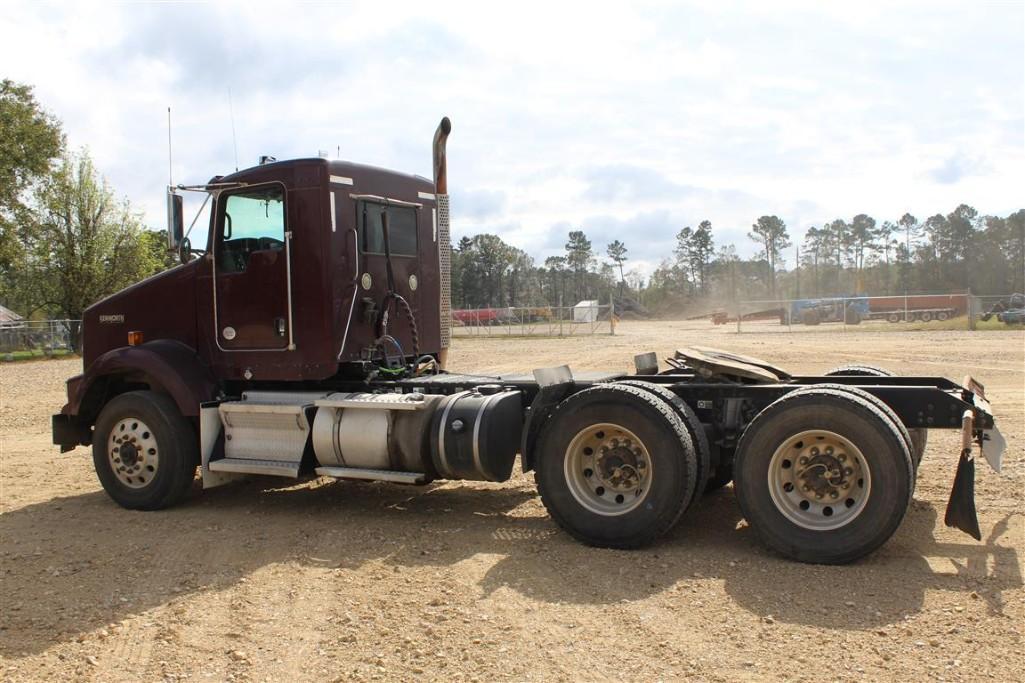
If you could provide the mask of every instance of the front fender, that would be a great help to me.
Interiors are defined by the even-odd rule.
[[[136,346],[129,346],[113,349],[96,358],[82,375],[72,378],[68,382],[68,404],[63,407],[62,414],[76,416],[79,421],[92,421],[109,398],[118,392],[118,386],[144,384],[153,390],[165,392],[174,400],[183,416],[199,417],[200,403],[214,399],[219,388],[211,372],[191,347],[175,340],[156,340]]]

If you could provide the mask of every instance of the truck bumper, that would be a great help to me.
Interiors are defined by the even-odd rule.
[[[60,446],[62,453],[70,451],[79,445],[89,444],[91,440],[91,431],[87,426],[83,427],[74,415],[61,413],[52,416],[52,439],[54,444]]]

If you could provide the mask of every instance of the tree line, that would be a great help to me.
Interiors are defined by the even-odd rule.
[[[133,210],[127,199],[119,199],[95,166],[87,149],[69,150],[60,122],[40,105],[29,86],[6,79],[0,82],[0,303],[27,318],[57,318],[80,319],[86,307],[109,294],[178,262],[166,249],[166,233],[145,230],[140,213]]]
[[[632,299],[655,311],[676,311],[726,301],[860,294],[878,295],[923,292],[970,291],[984,295],[1025,291],[1025,208],[1004,217],[985,215],[963,203],[952,210],[920,219],[910,214],[880,221],[864,213],[809,227],[801,238],[791,238],[786,222],[774,215],[760,216],[752,225],[747,236],[758,246],[756,256],[741,259],[734,243],[717,243],[710,220],[677,230],[674,247],[648,276],[629,268],[629,246],[618,238],[602,247],[593,243],[582,230],[569,230],[563,252],[538,263],[528,254],[490,233],[463,237],[454,246],[452,256],[452,295],[455,308],[551,305],[573,305],[582,300]],[[69,150],[60,122],[40,105],[29,86],[0,80],[0,303],[27,317],[80,318],[86,306],[130,284],[177,263],[176,257],[165,250],[165,234],[144,229],[142,218],[125,199],[119,199],[92,162],[87,149]]]
[[[528,254],[490,233],[461,238],[453,250],[453,305],[458,308],[551,305],[572,305],[581,300],[632,297],[649,308],[681,310],[704,303],[762,299],[968,291],[978,294],[1003,294],[1025,291],[1025,208],[1004,217],[984,215],[963,203],[947,214],[938,213],[921,220],[908,213],[895,220],[878,221],[866,213],[809,227],[800,241],[791,238],[785,221],[771,214],[757,218],[747,235],[758,247],[754,257],[740,258],[734,243],[716,244],[710,220],[678,230],[673,250],[646,279],[637,271],[624,271],[629,258],[628,246],[617,238],[600,253],[582,230],[569,231],[564,255],[550,256],[538,265]]]

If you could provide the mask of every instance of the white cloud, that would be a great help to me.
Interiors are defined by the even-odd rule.
[[[812,224],[865,211],[883,221],[910,210],[918,215],[949,211],[963,201],[986,213],[1004,214],[1019,208],[1025,176],[1022,5],[847,3],[653,4],[582,7],[552,3],[502,8],[484,2],[461,5],[300,5],[219,3],[208,5],[13,5],[0,17],[0,57],[7,77],[36,85],[38,98],[63,120],[72,146],[87,145],[115,188],[144,210],[151,226],[161,225],[166,174],[166,106],[174,107],[175,180],[197,182],[235,168],[227,90],[232,92],[240,164],[249,165],[262,153],[284,158],[340,149],[343,158],[430,175],[429,140],[439,117],[447,113],[455,125],[449,148],[455,233],[491,230],[540,259],[560,249],[568,225],[593,230],[596,250],[613,234],[628,243],[633,265],[648,270],[666,255],[679,228],[710,219],[718,242],[735,242],[742,254],[755,251],[745,232],[759,214],[780,214],[796,236]]]

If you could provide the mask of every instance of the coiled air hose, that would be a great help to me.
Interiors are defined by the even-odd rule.
[[[387,292],[384,297],[378,315],[375,328],[375,332],[379,340],[388,336],[388,312],[392,301],[401,308],[408,322],[412,344],[413,358],[420,358],[418,330],[414,313],[407,300],[396,291],[391,257],[388,212],[386,208],[382,208],[381,215],[381,222],[386,264]]]

